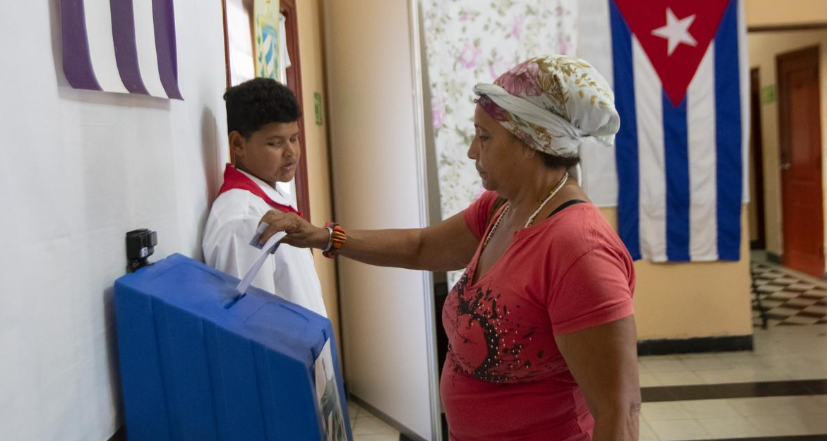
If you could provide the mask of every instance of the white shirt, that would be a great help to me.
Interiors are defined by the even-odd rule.
[[[246,190],[232,189],[221,194],[213,204],[208,218],[202,243],[204,258],[207,264],[217,269],[240,279],[244,276],[260,253],[259,249],[249,244],[262,217],[272,208],[261,198]],[[287,300],[327,317],[319,281],[310,250],[297,248],[286,244],[281,244],[273,256],[267,259],[259,272],[253,280],[252,285],[277,295]],[[294,203],[259,179],[247,173],[242,172],[261,188],[272,200],[280,204],[295,207]]]

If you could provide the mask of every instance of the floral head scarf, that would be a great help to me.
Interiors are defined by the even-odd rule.
[[[494,84],[477,84],[473,91],[480,96],[478,102],[488,114],[531,148],[549,154],[568,157],[578,156],[578,150],[583,138],[592,137],[604,144],[611,145],[619,128],[620,120],[614,104],[614,96],[606,80],[588,63],[581,59],[559,55],[553,55],[525,61],[499,77]]]

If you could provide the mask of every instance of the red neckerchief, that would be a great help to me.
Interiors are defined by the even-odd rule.
[[[259,197],[276,210],[289,213],[294,213],[301,217],[304,215],[292,207],[287,205],[280,204],[274,201],[264,192],[260,186],[243,173],[238,170],[230,164],[227,164],[224,174],[224,182],[219,191],[219,195],[227,191],[234,189],[246,190]]]

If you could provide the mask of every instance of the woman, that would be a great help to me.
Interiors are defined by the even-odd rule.
[[[487,192],[461,213],[429,228],[406,230],[352,231],[347,234],[338,226],[318,228],[293,215],[271,211],[261,220],[269,225],[262,242],[278,231],[288,232],[285,242],[295,246],[321,248],[328,255],[340,254],[368,264],[437,271],[467,269],[445,302],[442,320],[450,341],[441,383],[441,395],[453,441],[488,440],[637,440],[640,402],[636,353],[636,333],[632,305],[634,273],[631,259],[621,241],[578,185],[578,149],[583,138],[594,137],[608,144],[620,126],[612,94],[604,79],[587,62],[569,57],[555,56],[527,60],[492,83],[475,86],[478,99],[474,117],[476,134],[467,154],[474,162]]]

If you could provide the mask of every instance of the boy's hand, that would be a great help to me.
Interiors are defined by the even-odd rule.
[[[288,234],[281,242],[290,245],[301,248],[314,248],[323,249],[327,247],[329,236],[327,229],[323,228],[317,228],[299,216],[293,213],[286,213],[274,210],[269,210],[262,218],[259,224],[266,223],[270,226],[262,233],[259,243],[263,244],[276,233],[282,231]]]

